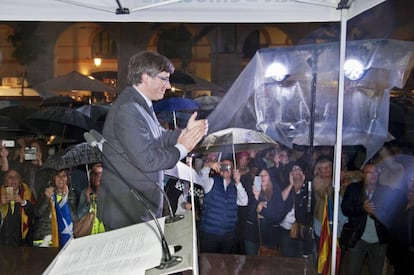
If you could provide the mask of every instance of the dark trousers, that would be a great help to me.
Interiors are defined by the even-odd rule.
[[[200,231],[200,252],[203,253],[212,253],[227,254],[231,254],[234,242],[234,236],[232,235],[218,235]]]
[[[364,260],[365,256],[368,256],[368,270],[370,275],[382,274],[383,267],[386,255],[387,248],[387,244],[373,243],[368,243],[361,239],[357,241],[357,242],[354,248],[349,248],[347,253],[348,255],[347,270],[348,270],[347,274],[354,275],[361,274]]]
[[[279,249],[281,253],[282,256],[287,257],[291,257],[302,258],[304,254],[304,240],[298,239],[294,239],[290,237],[290,230],[285,229],[281,227],[280,226],[279,245]]]

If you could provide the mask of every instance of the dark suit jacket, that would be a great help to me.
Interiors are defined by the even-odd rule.
[[[180,151],[174,146],[181,131],[182,130],[166,131],[152,115],[152,112],[139,92],[132,87],[127,87],[112,105],[107,115],[103,131],[103,135],[106,141],[103,147],[103,171],[102,182],[97,195],[98,211],[98,216],[108,228],[114,229],[149,220],[151,217],[145,209],[142,203],[132,195],[131,188],[137,190],[158,218],[162,215],[163,199],[161,191],[163,187],[163,170],[173,168],[180,159]]]
[[[349,223],[353,225],[353,228],[357,228],[356,240],[359,240],[363,234],[366,224],[368,215],[363,208],[364,201],[367,199],[363,182],[350,183],[346,189],[344,195],[341,206],[344,215],[348,217]],[[375,225],[380,244],[388,241],[388,232],[385,226],[388,210],[392,192],[388,187],[379,184],[378,183],[370,201],[373,201],[375,206]]]

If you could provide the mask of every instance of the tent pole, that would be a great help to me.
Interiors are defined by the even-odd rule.
[[[331,260],[331,274],[336,274],[336,262],[338,225],[339,197],[340,181],[341,165],[342,143],[343,119],[344,91],[344,72],[343,65],[345,61],[346,43],[347,21],[347,15],[346,17],[347,10],[341,8],[341,35],[340,42],[339,79],[338,89],[337,112],[337,117],[336,140],[334,154],[334,202],[332,239]]]
[[[192,170],[193,168],[193,156],[192,158],[191,156],[186,158],[188,164],[190,168],[190,194],[191,202],[192,208],[191,206],[192,218],[192,222],[193,244],[193,248],[192,246],[193,251],[192,256],[193,254],[193,274],[199,274],[198,256],[197,239],[196,219],[195,206],[196,206],[195,201],[195,197],[194,182]]]
[[[312,71],[311,92],[311,99],[310,114],[309,133],[308,137],[309,141],[309,162],[311,168],[314,164],[313,162],[314,143],[315,113],[316,105],[316,98],[317,80],[316,65],[318,61],[318,54],[317,50],[314,50],[313,57],[312,61],[311,62]],[[312,178],[313,176],[312,168],[310,169],[309,170],[309,178]]]

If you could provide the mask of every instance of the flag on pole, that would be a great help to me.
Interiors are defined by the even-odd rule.
[[[55,200],[53,197],[50,199],[51,213],[51,224],[52,242],[52,247],[59,247],[59,232],[58,228],[56,210],[55,204]]]
[[[53,199],[55,203],[56,216],[59,234],[59,246],[62,247],[73,237],[73,225],[70,212],[69,200],[67,195],[61,196],[52,195]]]
[[[332,198],[326,193],[325,197],[323,217],[323,221],[321,233],[320,238],[318,256],[318,274],[327,275],[331,275],[332,240],[333,218],[333,205]],[[339,274],[339,265],[341,250],[340,252],[339,242],[335,242],[337,243],[336,264],[336,269],[335,274]]]

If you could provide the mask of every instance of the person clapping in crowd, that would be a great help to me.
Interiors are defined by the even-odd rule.
[[[392,193],[391,189],[383,185],[379,184],[379,172],[377,166],[372,163],[368,163],[362,168],[363,176],[363,180],[359,182],[353,182],[346,188],[341,206],[343,213],[349,218],[349,223],[354,229],[354,234],[346,234],[350,237],[346,240],[341,236],[342,241],[345,245],[348,255],[347,270],[349,275],[361,274],[362,267],[365,257],[368,256],[368,270],[370,275],[376,275],[382,273],[387,248],[388,232],[384,224],[384,217],[387,216],[390,209],[387,203]]]

